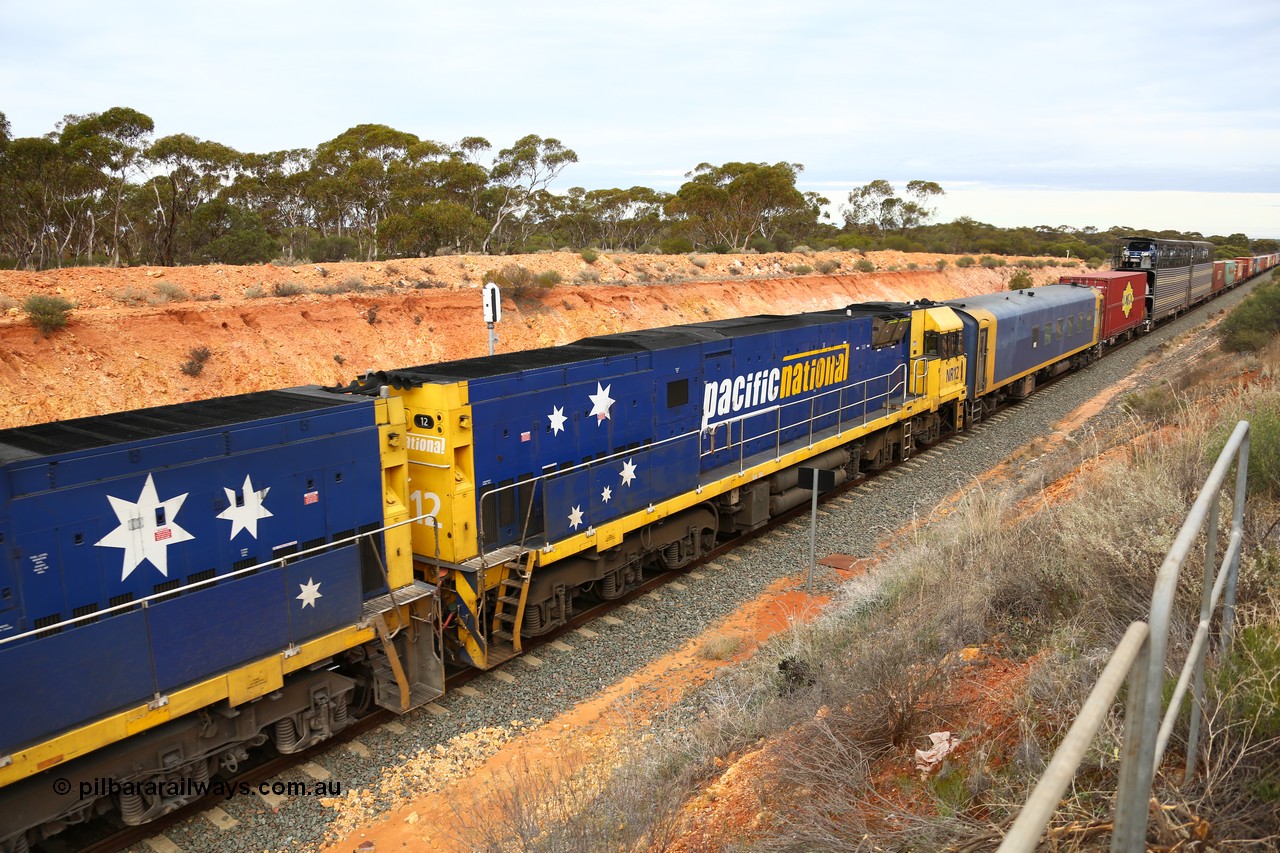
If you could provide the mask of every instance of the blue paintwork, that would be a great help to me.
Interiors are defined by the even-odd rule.
[[[968,353],[966,382],[969,399],[977,398],[978,340],[978,321],[968,309],[987,311],[995,317],[995,360],[992,384],[986,389],[988,393],[1018,376],[1056,362],[1065,354],[1095,343],[1097,292],[1090,287],[1074,285],[1052,285],[1043,287],[974,296],[943,302],[953,308],[962,321],[964,351]],[[1066,318],[1068,314],[1085,316],[1085,325],[1069,334],[1064,322],[1064,335],[1056,335],[1056,320]],[[1047,341],[1042,337],[1046,325],[1055,331]],[[1032,330],[1041,332],[1037,345],[1033,346]]]
[[[0,703],[0,754],[85,721],[139,703],[237,665],[250,662],[358,620],[361,606],[359,561],[355,544],[288,564],[162,600],[39,640],[0,645],[0,683],[25,701]],[[310,607],[297,598],[303,584],[317,584],[320,595]]]
[[[704,340],[671,345],[670,329],[642,350],[471,379],[468,388],[475,426],[474,455],[478,492],[560,470],[538,484],[528,534],[523,536],[524,506],[510,500],[495,532],[492,509],[484,525],[486,549],[523,541],[526,546],[559,539],[696,488],[700,479],[739,464],[741,430],[747,430],[746,456],[775,449],[780,406],[783,446],[808,439],[811,410],[820,416],[816,429],[835,425],[842,390],[845,407],[861,397],[860,381],[898,369],[908,360],[909,335],[893,346],[871,349],[872,317],[825,311],[798,317],[752,318],[678,328]],[[795,363],[787,357],[847,345],[847,380],[818,389],[799,391],[786,399],[764,400],[707,418],[710,423],[736,421],[716,431],[718,452],[701,452],[710,446],[703,428],[706,385],[745,376],[749,378]],[[592,397],[604,389],[614,401],[607,420],[591,416]],[[687,381],[687,403],[667,407],[668,383]],[[883,389],[868,394],[868,411],[882,409],[886,397]],[[566,418],[563,431],[555,432],[549,417],[558,406]],[[635,464],[634,480],[623,482],[623,465]],[[645,342],[645,333],[594,339],[624,338]],[[581,512],[581,524],[570,523],[575,510]],[[729,429],[735,446],[724,450]],[[488,501],[479,503],[482,518]]]
[[[56,636],[31,636],[0,644],[0,686],[24,696],[9,721],[0,715],[0,751],[209,676],[358,620],[362,598],[385,592],[382,582],[362,581],[359,546],[351,544],[258,571],[150,601],[144,612],[139,608],[102,613],[113,606],[181,588],[214,572],[214,577],[383,524],[380,456],[373,399],[328,395],[314,409],[119,442],[95,441],[62,453],[40,454],[24,449],[21,430],[0,431],[0,533],[4,542],[0,557],[0,640],[29,632],[80,613],[99,613],[98,621],[66,625]],[[108,496],[126,505],[139,504],[149,481],[167,510],[163,525],[140,531],[172,542],[163,548],[165,573],[147,556],[130,567],[125,548],[99,543],[124,526]],[[230,507],[225,489],[241,498],[246,475],[270,516],[256,519],[256,535],[218,516]],[[314,606],[302,607],[301,584],[320,584]],[[102,419],[86,419],[58,426],[91,429]],[[309,406],[316,389],[295,389]],[[137,414],[181,412],[181,407],[166,407]]]

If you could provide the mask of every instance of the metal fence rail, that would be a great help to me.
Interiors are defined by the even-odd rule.
[[[1213,614],[1222,600],[1221,633],[1224,654],[1229,648],[1234,619],[1235,594],[1243,535],[1243,521],[1249,449],[1249,423],[1241,420],[1235,428],[1217,460],[1157,574],[1148,620],[1131,623],[1076,719],[998,850],[1002,853],[1033,852],[1126,677],[1129,682],[1112,844],[1113,853],[1136,853],[1144,849],[1148,820],[1148,806],[1155,772],[1160,764],[1188,688],[1193,692],[1184,778],[1189,778],[1195,770],[1201,708],[1204,698],[1204,666]],[[1207,521],[1200,621],[1167,711],[1161,721],[1161,698],[1173,601],[1179,574]],[[1231,532],[1220,565],[1217,560],[1220,494],[1233,461],[1236,467]]]

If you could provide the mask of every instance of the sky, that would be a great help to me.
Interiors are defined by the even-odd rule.
[[[0,106],[16,137],[52,132],[63,116],[128,106],[153,118],[156,138],[182,132],[248,152],[313,147],[360,123],[378,123],[446,144],[481,135],[499,149],[530,133],[557,138],[580,158],[563,172],[554,189],[646,186],[673,192],[699,163],[787,161],[804,165],[798,186],[829,198],[834,219],[851,189],[875,179],[937,181],[948,193],[937,206],[939,222],[965,216],[996,225],[1121,226],[1280,238],[1280,4],[1274,0],[1009,2],[1002,0],[885,2],[881,0],[647,0],[450,3],[437,0],[146,2],[139,0],[0,0]]]

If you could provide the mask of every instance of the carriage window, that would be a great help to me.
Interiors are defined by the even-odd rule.
[[[1063,337],[1064,321],[1058,318],[1056,326],[1056,340],[1061,341]]]
[[[1052,328],[1051,324],[1047,324],[1043,329],[1042,344],[1048,346],[1051,341],[1052,335]]]
[[[924,333],[924,354],[927,356],[935,356],[939,355],[939,333],[928,331]]]
[[[1037,348],[1039,343],[1039,332],[1040,330],[1038,326],[1033,326],[1031,334],[1032,345],[1033,349]]]

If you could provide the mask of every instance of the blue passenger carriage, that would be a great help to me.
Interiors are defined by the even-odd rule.
[[[1002,398],[1025,398],[1035,388],[1037,377],[1047,378],[1088,360],[1098,340],[1102,294],[1084,285],[1065,284],[973,296],[944,302],[957,312],[963,325],[964,350],[969,355],[965,381],[972,417],[979,418]]]

